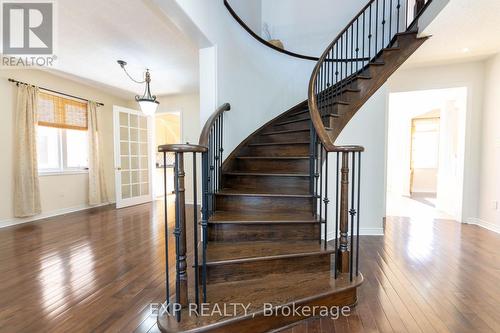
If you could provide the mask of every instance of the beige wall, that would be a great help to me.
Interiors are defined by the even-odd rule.
[[[200,131],[200,108],[199,93],[194,93],[192,94],[184,94],[164,96],[159,97],[160,104],[158,109],[158,113],[179,111],[181,115],[181,142],[184,143],[188,142],[194,144],[198,143]],[[186,154],[185,160],[186,184],[186,202],[191,203],[193,202],[192,163],[192,154]],[[201,158],[198,157],[198,199],[199,203],[201,199],[201,191],[200,184],[201,175],[200,171],[201,167]]]
[[[100,88],[96,88],[57,76],[45,71],[35,70],[0,70],[0,133],[1,137],[0,168],[0,227],[6,225],[23,221],[13,218],[12,198],[13,188],[13,171],[12,160],[13,153],[14,111],[16,99],[16,88],[15,84],[8,82],[6,78],[11,78],[78,96],[95,100],[106,104],[98,109],[102,147],[102,155],[104,163],[107,187],[110,198],[114,201],[113,129],[112,116],[112,109],[113,105],[131,106],[131,102],[107,93]],[[88,185],[88,174],[74,174],[72,175],[56,175],[40,177],[42,212],[41,217],[62,213],[87,207]]]
[[[489,229],[500,232],[500,208],[497,203],[500,199],[500,93],[500,53],[485,62],[484,104],[482,127],[481,158],[479,202],[479,213],[477,223]]]

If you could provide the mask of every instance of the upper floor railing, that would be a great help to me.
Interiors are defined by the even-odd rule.
[[[338,35],[320,57],[312,73],[308,89],[308,101],[311,120],[310,139],[311,145],[310,149],[311,193],[315,199],[315,210],[317,218],[323,225],[322,236],[325,240],[333,238],[336,253],[335,260],[335,273],[349,273],[352,280],[354,274],[359,274],[359,253],[361,170],[361,156],[364,148],[360,146],[336,146],[335,141],[342,128],[329,128],[326,123],[330,118],[326,115],[335,115],[338,105],[345,103],[343,97],[351,88],[351,82],[366,69],[369,63],[376,59],[383,49],[391,45],[397,33],[415,30],[417,20],[431,0],[370,0]],[[327,209],[331,203],[330,185],[333,180],[335,186],[334,217],[332,222]],[[335,163],[333,178],[329,163]]]
[[[221,106],[210,116],[201,132],[198,145],[182,144],[159,145],[158,151],[163,154],[163,167],[165,195],[167,191],[167,153],[175,153],[174,174],[175,208],[175,226],[174,230],[176,259],[175,266],[175,288],[174,299],[171,299],[170,286],[170,276],[168,249],[169,234],[167,208],[167,194],[164,199],[164,211],[166,262],[166,305],[170,312],[175,312],[176,318],[180,322],[181,308],[188,306],[189,293],[187,253],[189,245],[193,248],[194,286],[191,297],[199,309],[200,302],[207,303],[207,269],[206,265],[207,235],[207,223],[214,210],[214,194],[220,189],[220,179],[223,154],[223,139],[224,113],[230,110],[230,106],[227,102]],[[192,244],[188,244],[186,216],[185,185],[185,154],[192,154],[193,217],[192,236]],[[199,223],[198,190],[197,170],[199,153],[201,156],[202,180],[202,196],[201,229]],[[200,253],[202,258],[200,263],[199,257]],[[199,280],[201,276],[201,284]]]

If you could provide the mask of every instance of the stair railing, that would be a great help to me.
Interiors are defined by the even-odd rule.
[[[354,79],[359,78],[369,65],[384,49],[392,44],[398,33],[417,30],[418,19],[432,0],[370,0],[338,35],[322,54],[312,73],[308,89],[308,103],[312,122],[311,131],[311,149],[310,164],[315,177],[311,177],[311,191],[315,200],[315,214],[323,226],[320,242],[324,239],[325,247],[329,236],[328,232],[329,176],[329,154],[333,153],[335,157],[334,162],[336,166],[335,184],[335,225],[332,235],[336,252],[335,261],[335,277],[339,273],[349,273],[350,279],[359,274],[359,214],[360,204],[361,154],[365,149],[360,146],[338,146],[334,143],[342,128],[327,128],[329,119],[326,115],[335,115],[337,108],[346,103],[344,97]]]
[[[163,153],[163,168],[165,197],[164,202],[164,210],[166,286],[166,309],[175,314],[177,321],[181,320],[181,309],[187,307],[189,303],[193,303],[193,299],[189,300],[188,286],[187,259],[188,246],[192,246],[193,251],[194,283],[194,303],[200,308],[200,296],[203,303],[207,303],[207,270],[206,266],[207,234],[207,223],[213,213],[215,205],[214,195],[220,188],[220,178],[223,155],[223,135],[224,113],[230,110],[230,106],[227,102],[221,106],[210,116],[202,130],[199,140],[198,145],[188,144],[170,144],[158,146],[158,152]],[[167,157],[169,153],[175,154],[174,173],[175,208],[175,227],[173,231],[175,238],[175,288],[174,299],[171,298],[170,288],[168,247],[169,235],[167,208]],[[193,165],[192,175],[193,191],[193,225],[192,244],[187,244],[187,231],[185,189],[185,154],[192,153]],[[202,184],[201,233],[201,242],[199,242],[200,227],[199,222],[197,172],[198,154],[201,154]],[[200,251],[202,258],[200,266],[199,257]],[[201,274],[201,283],[199,280]]]

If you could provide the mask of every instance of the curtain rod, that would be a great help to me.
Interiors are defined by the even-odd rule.
[[[40,87],[39,88],[41,89],[50,92],[62,95],[76,99],[88,102],[90,101],[87,99],[72,95],[61,92],[46,88]],[[23,84],[30,85],[30,84],[10,78],[7,80],[10,82],[16,83],[16,85]],[[104,106],[104,104],[99,102],[96,102],[97,106]]]

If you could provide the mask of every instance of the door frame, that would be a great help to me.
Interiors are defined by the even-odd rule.
[[[152,122],[152,140],[153,144],[151,146],[151,154],[154,160],[154,170],[156,171],[156,157],[158,145],[157,147],[156,143],[156,117],[163,115],[173,114],[177,114],[179,117],[179,140],[178,144],[182,144],[184,139],[183,134],[184,136],[183,127],[183,122],[184,122],[182,109],[177,109],[166,111],[156,112],[152,117],[153,121]],[[153,200],[159,199],[158,193],[156,193],[155,186],[152,186],[153,196]],[[152,182],[156,183],[158,177],[157,176],[157,172],[152,172]]]
[[[125,112],[145,117],[143,113],[137,110],[115,105],[113,105],[113,132],[114,154],[115,191],[116,208],[122,208],[149,202],[153,202],[153,188],[152,184],[153,180],[153,165],[155,165],[154,157],[151,153],[151,148],[153,145],[152,137],[153,127],[152,116],[146,116],[147,121],[148,153],[149,166],[148,171],[149,180],[148,184],[149,188],[148,195],[125,199],[122,199],[121,172],[120,136],[119,113],[121,112]]]

